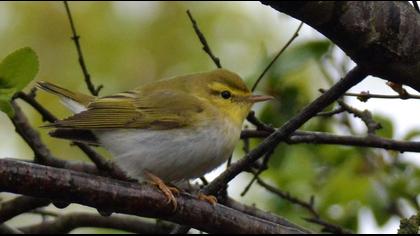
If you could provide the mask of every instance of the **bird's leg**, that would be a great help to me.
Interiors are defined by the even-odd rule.
[[[154,185],[166,196],[168,205],[170,203],[173,205],[174,209],[174,211],[177,207],[177,202],[174,196],[174,194],[178,194],[180,192],[177,188],[169,186],[166,185],[163,180],[160,179],[160,178],[153,174],[147,171],[144,171],[144,172],[146,176],[153,185]]]
[[[211,195],[206,195],[200,192],[199,194],[198,192],[198,196],[197,196],[199,200],[202,200],[207,202],[214,206],[217,202],[217,198],[215,196]]]

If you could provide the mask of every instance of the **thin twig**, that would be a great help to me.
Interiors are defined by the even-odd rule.
[[[317,115],[317,116],[322,117],[329,117],[334,115],[339,114],[345,111],[345,109],[341,107],[337,108],[331,111],[323,112],[319,112]]]
[[[412,1],[412,3],[417,12],[420,13],[420,9],[418,4],[417,1]]]
[[[299,35],[299,32],[303,25],[303,22],[301,22],[295,32],[289,40],[283,47],[276,55],[263,71],[257,79],[253,86],[252,87],[251,91],[254,91],[260,81],[266,73],[271,67],[279,57],[290,45]]]
[[[324,227],[322,231],[327,232],[340,234],[347,233],[351,233],[351,232],[337,225],[327,222],[320,217],[319,213],[315,209],[314,202],[314,198],[315,197],[311,196],[309,202],[305,201],[293,196],[289,192],[285,192],[272,186],[268,184],[258,177],[257,179],[257,183],[268,191],[293,204],[298,205],[302,207],[308,211],[313,217],[311,218],[305,218],[306,221],[320,225]]]
[[[273,153],[273,151],[269,152],[268,152],[265,154],[263,159],[261,165],[259,165],[258,170],[253,172],[254,176],[253,177],[246,187],[245,187],[243,191],[240,195],[243,197],[249,190],[253,184],[259,177],[263,172],[264,171],[268,169],[268,162],[270,158]]]
[[[200,41],[203,47],[202,49],[207,53],[214,63],[218,68],[222,68],[222,66],[219,58],[215,56],[212,52],[210,47],[208,44],[206,39],[204,35],[200,30],[196,21],[193,17],[189,9],[187,12],[189,18],[192,23],[194,30]]]
[[[361,111],[347,104],[343,101],[341,100],[339,100],[337,101],[340,106],[348,112],[352,114],[356,117],[360,118],[365,124],[366,125],[368,134],[371,135],[375,134],[376,130],[380,129],[382,128],[381,124],[374,121],[371,113],[367,110]]]
[[[84,76],[85,82],[91,94],[97,97],[100,91],[103,87],[103,85],[99,85],[99,86],[95,88],[94,84],[92,83],[91,78],[86,65],[83,55],[80,43],[79,41],[80,37],[77,33],[76,30],[75,24],[74,24],[70,9],[68,4],[67,1],[64,1],[64,4],[66,11],[70,24],[72,32],[72,36],[71,38],[74,42],[77,50],[78,56],[78,60],[82,70]]]
[[[338,225],[333,224],[325,221],[319,218],[305,218],[306,221],[323,226],[323,227],[322,231],[325,232],[336,234],[353,234],[353,232],[349,230],[345,229]]]
[[[301,131],[297,130],[285,141],[288,144],[299,144],[304,143],[313,144],[336,145],[352,146],[365,147],[376,148],[380,148],[388,150],[392,150],[402,152],[420,152],[420,142],[412,141],[403,141],[388,139],[373,135],[369,136],[359,136],[337,135],[332,134],[323,132],[317,132]],[[255,130],[245,130],[241,132],[241,137],[246,138],[265,138],[270,136],[271,132]]]
[[[376,94],[372,94],[367,91],[364,91],[360,93],[344,93],[343,96],[357,97],[360,101],[365,102],[369,99],[371,98],[386,99],[399,99],[403,100],[412,99],[420,99],[420,95],[409,94],[409,92],[406,96],[396,95],[390,95]],[[321,92],[323,92],[326,90],[320,89]]]
[[[318,218],[320,217],[318,212],[315,210],[314,206],[314,202],[315,201],[311,200],[308,202],[302,200],[298,198],[291,195],[290,193],[282,191],[268,184],[261,179],[262,178],[257,177],[257,183],[265,189],[274,194],[290,202],[290,203],[298,205],[302,207],[308,211],[313,217]],[[311,199],[313,199],[312,196]]]
[[[153,223],[149,223],[136,217],[122,216],[118,216],[104,217],[96,214],[76,212],[63,215],[57,215],[55,219],[32,225],[19,228],[22,232],[33,234],[61,234],[68,233],[75,229],[83,227],[91,227],[115,229],[142,234],[165,234],[169,232],[172,226],[168,224],[162,225],[158,225]]]

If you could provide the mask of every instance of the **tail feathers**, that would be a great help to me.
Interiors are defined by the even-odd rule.
[[[88,95],[71,91],[53,84],[48,82],[43,81],[39,81],[38,83],[37,81],[37,87],[41,89],[56,95],[62,97],[69,99],[82,105],[86,106],[96,98],[93,96]]]
[[[74,112],[77,113],[87,109],[85,108],[96,98],[93,96],[87,95],[71,91],[53,84],[48,82],[43,81],[39,81],[38,83],[37,81],[37,87],[48,92],[56,95],[60,97],[61,99],[65,104],[67,106]]]
[[[50,132],[49,131],[50,136],[57,138],[65,139],[74,141],[81,142],[92,145],[99,145],[99,142],[95,135],[91,131],[87,130],[69,129],[57,129]]]

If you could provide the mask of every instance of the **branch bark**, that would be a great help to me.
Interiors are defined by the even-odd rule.
[[[70,213],[65,215],[59,216],[53,220],[46,221],[36,225],[19,228],[20,231],[31,234],[61,234],[68,233],[75,229],[83,227],[89,227],[106,228],[122,230],[135,233],[144,234],[167,234],[171,228],[169,225],[163,225],[146,222],[143,221],[134,217],[122,216],[116,216],[106,217],[90,213]]]
[[[121,213],[162,219],[185,225],[211,233],[306,233],[300,229],[278,224],[246,214],[219,204],[213,205],[186,194],[177,195],[178,208],[174,212],[171,205],[166,204],[166,197],[159,191],[150,185],[127,182],[67,170],[44,166],[8,159],[0,159],[0,191],[4,191],[48,199],[52,201],[60,201],[80,204],[93,207],[100,211]]]
[[[7,221],[14,217],[26,212],[33,210],[37,208],[46,206],[50,204],[50,201],[46,199],[43,199],[26,196],[21,196],[5,202],[0,203],[0,224]]]
[[[301,20],[323,34],[337,45],[359,65],[364,67],[373,75],[401,84],[406,84],[420,92],[420,39],[420,15],[407,1],[324,1],[315,2],[307,1],[261,1],[279,11]]]

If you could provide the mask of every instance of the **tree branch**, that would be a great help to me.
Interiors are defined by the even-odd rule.
[[[165,197],[158,189],[146,184],[130,183],[88,174],[32,164],[20,161],[0,159],[0,191],[5,191],[58,201],[77,203],[108,212],[122,213],[148,217],[158,218],[182,224],[211,233],[303,233],[301,230],[281,225],[251,216],[219,204],[214,206],[204,201],[199,200],[187,194],[180,194],[177,198],[178,208],[174,212],[171,205],[166,203]]]
[[[13,218],[14,217],[26,212],[42,207],[49,205],[51,201],[47,199],[43,199],[26,196],[21,196],[5,202],[0,203],[0,224],[5,222]]]
[[[78,56],[78,60],[82,70],[84,76],[85,82],[89,90],[92,95],[97,96],[102,88],[103,88],[103,85],[99,85],[99,86],[95,88],[93,84],[84,59],[80,43],[79,41],[80,37],[77,33],[76,30],[72,17],[70,9],[66,0],[64,3],[66,11],[70,24],[72,32],[72,36],[71,38],[74,42],[77,50]]]
[[[363,136],[359,137],[357,136],[337,135],[321,132],[297,131],[291,135],[285,142],[289,144],[299,144],[303,143],[314,144],[321,144],[338,145],[366,147],[379,148],[388,150],[392,150],[402,152],[420,152],[420,142],[414,141],[401,141],[383,138],[378,136]],[[252,138],[263,138],[267,137],[272,133],[267,131],[251,130],[245,130],[241,132],[241,137]]]
[[[262,1],[263,3],[302,21],[316,29],[330,39],[355,61],[357,65],[365,67],[372,75],[401,84],[406,84],[420,92],[420,39],[420,14],[406,1],[325,1],[320,2],[302,1]]]
[[[168,224],[158,224],[148,223],[135,217],[121,216],[116,216],[106,217],[90,213],[69,213],[69,214],[58,216],[53,220],[47,221],[34,225],[19,228],[19,230],[25,233],[36,234],[63,234],[68,233],[75,229],[83,227],[91,227],[115,229],[141,234],[167,234],[171,228]]]
[[[257,79],[251,89],[252,92],[254,92],[257,86],[263,77],[266,73],[271,67],[275,62],[291,44],[299,35],[299,32],[303,25],[303,22],[301,22],[295,32],[292,36],[287,42],[276,55],[272,60],[266,67]]]
[[[193,26],[195,32],[201,43],[203,47],[202,49],[207,53],[214,63],[218,68],[222,68],[222,66],[219,58],[215,56],[211,50],[210,46],[208,44],[206,39],[204,35],[199,28],[197,23],[196,21],[189,10],[187,10],[187,13],[190,20]]]

